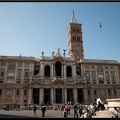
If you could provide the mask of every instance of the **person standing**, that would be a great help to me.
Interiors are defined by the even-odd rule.
[[[98,97],[96,101],[97,105],[100,103],[103,104],[100,98]]]
[[[83,113],[83,107],[81,103],[79,106],[79,116],[81,117]]]
[[[42,117],[46,116],[45,115],[46,108],[47,107],[43,106],[41,108],[42,113]]]
[[[78,115],[78,111],[77,113],[78,108],[75,102],[74,105],[74,118],[77,118],[75,117],[79,118]]]
[[[33,118],[35,116],[36,118],[37,116],[36,112],[37,108],[34,104],[33,109]]]
[[[63,111],[64,118],[67,118],[67,114],[68,116],[67,111],[66,106]]]

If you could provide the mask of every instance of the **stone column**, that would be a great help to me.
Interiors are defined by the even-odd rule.
[[[98,95],[100,98],[100,91],[98,87]]]
[[[41,77],[43,77],[44,69],[43,62],[41,62],[40,74]]]
[[[76,67],[74,62],[73,66],[72,77],[74,77],[75,79],[76,73]]]
[[[62,79],[64,75],[64,64],[62,64],[62,70],[61,68],[62,72]]]
[[[119,69],[115,70],[115,77],[116,81],[114,82],[119,83],[120,79],[119,81],[119,76],[117,70]]]
[[[50,95],[51,96],[50,101],[52,105],[54,102],[53,103],[54,99],[53,101],[54,97],[53,92],[53,88],[51,88],[50,91],[51,92]]]
[[[93,84],[92,81],[92,72],[90,70],[90,83]]]
[[[64,79],[66,79],[66,66],[64,62]]]
[[[15,89],[13,87],[13,103],[15,103]],[[20,101],[21,101],[21,100],[20,99]]]
[[[64,94],[65,97],[65,103],[67,103],[67,89],[65,87],[64,92],[65,96]]]
[[[51,69],[51,77],[53,77],[53,64],[52,62]]]
[[[108,84],[106,82],[106,77],[105,70],[103,71],[104,77],[104,82],[105,80],[104,84]],[[103,67],[104,67],[104,66],[103,65]]]
[[[53,62],[53,76],[56,76],[55,71],[55,64]]]
[[[32,89],[29,88],[28,91],[28,104],[32,104],[33,100],[32,102]]]
[[[119,88],[117,89],[116,90],[118,98],[120,98],[120,89]]]
[[[108,89],[104,90],[106,91],[106,97],[108,100]]]
[[[75,102],[79,101],[77,99],[77,89],[75,87],[73,90],[74,99],[74,103]]]
[[[96,81],[98,85],[99,83],[98,78],[98,74],[96,70]]]
[[[40,103],[43,103],[44,101],[44,89],[42,87],[40,90]]]
[[[112,84],[113,84],[112,81],[111,74],[110,70],[109,70],[110,82]]]
[[[21,91],[20,98],[20,102],[22,102],[24,94],[22,93],[24,93],[24,89],[19,90]]]
[[[41,90],[39,88],[39,104],[41,104],[40,97],[41,99],[41,93],[40,92]]]
[[[4,84],[5,82],[6,84],[6,78],[8,73],[7,72],[8,62],[6,62],[5,74]]]
[[[24,80],[24,64],[23,62],[22,74],[22,83],[25,83],[23,82]]]
[[[83,89],[84,99],[85,104],[86,103],[88,99],[88,98],[87,95],[88,97],[87,93],[87,89]]]
[[[2,103],[4,103],[5,91],[5,89],[3,89],[2,94]]]
[[[114,89],[111,89],[112,97],[113,99],[114,97]]]
[[[94,101],[93,98],[93,91],[95,90],[91,89],[91,93],[92,101]]]
[[[55,95],[56,92],[55,91],[56,89],[54,87],[53,92],[53,103],[56,103],[56,93]]]
[[[62,102],[65,103],[65,90],[66,89],[62,88]]]

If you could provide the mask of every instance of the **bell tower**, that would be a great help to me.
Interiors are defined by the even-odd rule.
[[[69,53],[69,57],[73,57],[77,60],[75,61],[80,61],[80,59],[84,59],[84,52],[83,47],[82,32],[82,27],[81,29],[82,24],[78,23],[78,22],[75,16],[74,12],[73,10],[71,22],[69,23],[68,27],[67,31],[68,29],[68,41]]]

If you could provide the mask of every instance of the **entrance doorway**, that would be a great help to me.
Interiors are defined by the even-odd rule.
[[[83,101],[83,89],[77,89],[78,97],[78,103],[82,103]]]
[[[62,89],[56,89],[56,103],[62,103]]]
[[[50,89],[44,89],[44,104],[50,103]]]
[[[31,101],[35,104],[39,104],[39,88],[33,88],[33,95],[32,100],[34,101]]]
[[[67,89],[67,102],[70,102],[70,100],[72,104],[73,102],[73,89]]]

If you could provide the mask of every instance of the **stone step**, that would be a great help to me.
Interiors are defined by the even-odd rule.
[[[93,118],[111,118],[112,115],[108,113],[110,112],[107,110],[98,110],[100,111],[96,112],[96,116],[93,116]]]

